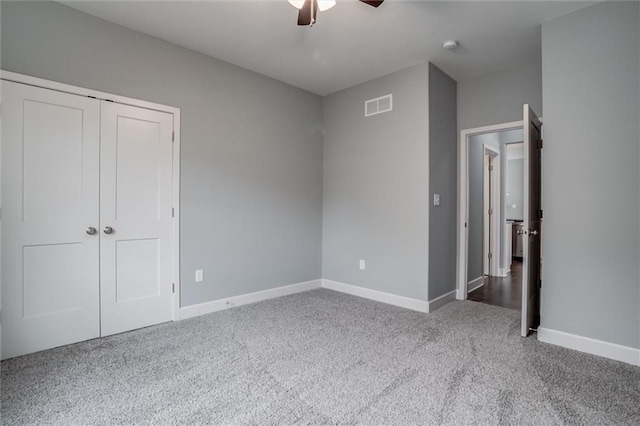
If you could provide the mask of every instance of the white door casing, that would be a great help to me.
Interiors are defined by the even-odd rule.
[[[485,162],[483,166],[483,269],[484,275],[493,276],[499,276],[500,262],[502,255],[500,243],[500,230],[499,225],[502,219],[502,213],[500,208],[501,186],[501,161],[500,150],[488,144],[483,144],[483,158]],[[491,252],[491,259],[487,254]],[[488,213],[491,208],[491,214]]]
[[[98,228],[99,188],[99,149],[100,101],[90,98],[3,81],[2,176],[2,293],[2,359],[97,337],[100,333],[99,302],[99,235],[86,233],[90,227]]]
[[[100,288],[101,298],[102,337],[109,335],[173,320],[172,265],[172,143],[173,119],[172,114],[109,102],[102,100],[101,127],[100,220],[101,234]]]
[[[457,216],[458,228],[456,250],[457,254],[456,259],[457,269],[456,273],[457,287],[457,293],[456,298],[459,300],[466,300],[468,295],[467,269],[468,267],[468,230],[467,225],[469,217],[469,198],[468,151],[468,141],[470,136],[475,135],[491,133],[522,128],[523,124],[522,121],[515,121],[506,123],[462,130],[458,144],[458,193]]]

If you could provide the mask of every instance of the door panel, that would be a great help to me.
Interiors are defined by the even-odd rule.
[[[2,172],[2,359],[93,338],[99,337],[99,236],[86,234],[87,227],[98,227],[99,201],[99,159],[100,103],[94,99],[3,81]]]
[[[101,332],[104,336],[171,320],[173,316],[171,237],[172,147],[173,115],[165,113],[102,101],[101,186],[101,294]],[[114,230],[110,233],[104,232],[105,227],[110,227]]]
[[[526,337],[531,329],[537,329],[540,322],[540,296],[541,274],[541,226],[542,222],[541,171],[541,156],[542,152],[541,135],[541,121],[526,103],[523,110],[524,139],[524,219],[523,254],[522,301],[522,319],[521,336]]]
[[[118,265],[116,273],[116,302],[122,302],[149,297],[154,297],[160,295],[160,283],[158,273],[159,266],[158,262],[160,257],[159,254],[160,241],[157,239],[119,240],[116,243],[116,265]]]
[[[51,245],[23,246],[23,318],[29,318],[43,316],[82,309],[82,243],[68,243]]]
[[[24,222],[48,220],[55,218],[80,219],[82,212],[82,149],[83,137],[82,132],[83,110],[79,108],[72,108],[65,105],[54,105],[37,100],[25,99],[23,103],[24,113],[23,164],[23,218]]]

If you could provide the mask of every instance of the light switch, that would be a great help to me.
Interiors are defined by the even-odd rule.
[[[434,194],[433,197],[433,205],[435,206],[439,206],[440,204],[440,194]]]
[[[366,267],[365,260],[360,260],[359,263],[359,269],[361,270],[365,270],[365,265]]]
[[[195,282],[202,282],[203,280],[203,270],[196,270],[195,273]]]

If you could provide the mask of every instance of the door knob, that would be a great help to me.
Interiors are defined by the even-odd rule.
[[[97,233],[96,228],[92,227],[88,227],[86,230],[86,233],[89,235],[93,235]]]
[[[530,230],[529,233],[530,236],[534,236],[538,235],[538,231],[536,230]]]
[[[114,230],[113,229],[111,226],[105,226],[103,230],[104,233],[107,234],[112,234]]]

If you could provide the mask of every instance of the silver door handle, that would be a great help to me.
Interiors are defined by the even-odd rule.
[[[529,233],[530,236],[534,236],[538,235],[538,231],[536,230],[530,230]]]
[[[105,226],[103,230],[104,233],[107,234],[112,234],[114,230],[111,226]]]
[[[96,228],[92,227],[88,227],[86,230],[86,232],[88,235],[92,235],[96,234],[97,231]]]

